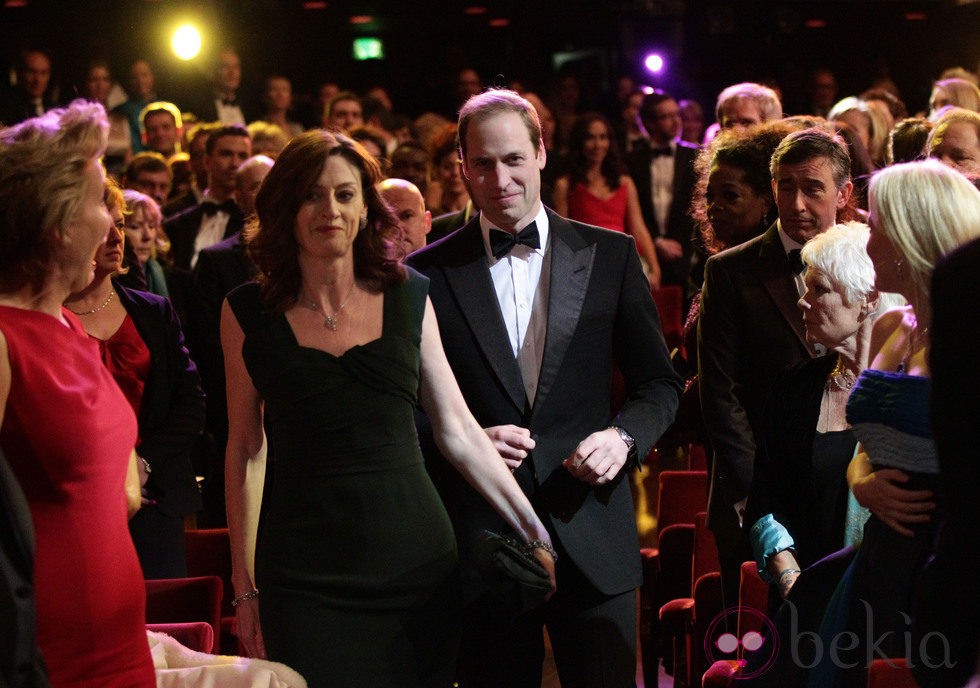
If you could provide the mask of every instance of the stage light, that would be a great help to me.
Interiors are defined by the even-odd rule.
[[[644,65],[647,70],[652,73],[659,73],[665,68],[665,61],[663,57],[656,53],[651,53],[644,58]]]
[[[187,24],[180,27],[175,31],[171,42],[172,48],[177,57],[183,60],[190,60],[197,56],[200,51],[202,42],[200,34],[197,29]]]

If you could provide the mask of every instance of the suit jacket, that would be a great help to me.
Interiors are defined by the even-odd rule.
[[[43,660],[36,642],[36,622],[33,577],[35,543],[31,512],[16,477],[0,451],[0,685],[12,688],[41,688],[49,686]]]
[[[750,528],[760,518],[771,512],[794,538],[797,557],[802,569],[843,547],[847,497],[846,471],[839,472],[835,498],[827,498],[831,486],[814,484],[813,453],[821,405],[828,377],[838,361],[838,356],[832,353],[815,359],[807,359],[778,379],[765,407],[764,428],[760,437],[753,467],[753,481],[745,518],[746,528]]]
[[[668,284],[678,284],[686,288],[692,257],[692,241],[695,229],[693,220],[688,214],[693,192],[697,179],[694,169],[698,148],[689,142],[677,141],[674,159],[673,191],[671,205],[667,218],[666,237],[678,241],[684,249],[683,259],[671,262],[661,261],[664,282]],[[627,156],[628,171],[636,186],[644,221],[652,237],[656,238],[659,233],[651,192],[651,164],[653,157],[650,146],[640,146]]]
[[[187,271],[191,270],[191,262],[194,252],[195,240],[201,225],[203,214],[203,203],[199,203],[165,220],[163,227],[171,242],[171,253],[175,268]],[[239,211],[230,215],[223,237],[225,239],[242,230],[244,225],[244,215]]]
[[[621,593],[639,585],[641,576],[638,541],[626,467],[610,484],[594,487],[574,479],[561,464],[585,437],[612,424],[624,427],[636,440],[638,454],[643,458],[674,418],[681,383],[671,366],[655,307],[641,269],[631,237],[570,221],[548,211],[550,227],[551,274],[546,341],[534,404],[530,407],[496,298],[478,217],[449,237],[410,256],[409,263],[430,278],[430,296],[436,312],[447,357],[471,411],[483,427],[510,423],[529,428],[537,446],[514,475],[552,533],[589,582],[604,594]],[[461,556],[466,562],[468,541],[484,528],[503,529],[502,522],[476,492],[459,481],[454,494],[445,494],[461,540]],[[616,363],[626,377],[627,401],[614,419],[610,410],[610,384]]]
[[[255,278],[258,270],[247,254],[241,231],[222,241],[200,252],[193,273],[199,299],[193,311],[196,322],[195,329],[198,335],[197,358],[208,401],[208,428],[218,439],[221,447],[227,435],[227,411],[223,355],[220,344],[220,312],[223,301],[231,290]]]
[[[141,443],[136,452],[148,461],[152,468],[147,488],[163,513],[172,516],[183,516],[201,509],[201,502],[191,461],[191,452],[201,433],[204,425],[205,401],[196,367],[188,355],[179,323],[169,300],[156,295],[128,289],[117,284],[115,288],[123,305],[150,352],[151,366],[144,390],[138,418]]]
[[[432,244],[460,228],[466,224],[471,215],[475,216],[478,211],[468,204],[463,210],[447,213],[440,215],[432,220],[431,229],[427,236],[427,244]]]
[[[710,481],[708,524],[719,525],[732,519],[719,520],[722,510],[731,511],[734,504],[747,496],[752,483],[756,440],[763,426],[763,406],[779,372],[814,355],[813,347],[806,342],[802,316],[796,305],[799,295],[788,260],[774,223],[765,233],[745,243],[712,256],[706,264],[698,333],[700,388],[703,417],[713,453]]]
[[[956,594],[963,588],[962,569],[964,562],[975,562],[980,554],[980,536],[976,530],[980,512],[976,492],[980,479],[980,464],[977,460],[977,411],[980,392],[980,364],[977,347],[980,336],[980,324],[975,316],[975,296],[980,285],[980,240],[974,240],[940,261],[933,273],[931,294],[933,314],[930,355],[932,382],[932,420],[940,467],[942,498],[949,514],[941,530],[934,558],[924,574],[919,588],[913,631],[916,647],[926,634],[940,632],[949,641],[952,667],[915,667],[912,672],[922,687],[963,685],[977,667],[979,599],[975,593]]]

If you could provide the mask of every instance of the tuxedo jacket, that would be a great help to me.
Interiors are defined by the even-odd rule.
[[[151,364],[138,415],[140,442],[137,453],[148,461],[152,469],[147,488],[163,513],[172,516],[183,516],[201,509],[201,501],[191,461],[192,450],[204,427],[205,401],[196,367],[189,357],[175,312],[167,299],[154,294],[128,289],[116,283],[115,288],[123,305],[150,352]]]
[[[195,240],[201,225],[203,214],[203,203],[199,203],[165,220],[163,227],[171,242],[171,254],[175,268],[186,271],[191,270],[191,262],[194,252]],[[225,239],[242,230],[244,225],[244,215],[239,211],[230,215],[223,237]]]
[[[697,178],[693,167],[698,148],[689,142],[677,141],[675,150],[672,201],[667,217],[666,237],[678,241],[684,249],[684,256],[682,260],[661,263],[665,283],[676,284],[686,287],[692,256],[692,240],[694,233],[694,221],[688,214]],[[637,189],[643,219],[652,237],[658,237],[659,231],[651,191],[651,164],[653,156],[650,146],[640,146],[627,156],[627,167]]]
[[[549,210],[550,289],[545,345],[534,404],[528,402],[519,369],[498,304],[477,216],[456,232],[410,256],[409,264],[430,278],[430,296],[435,309],[446,354],[469,407],[482,427],[510,424],[528,428],[537,445],[514,475],[554,537],[594,587],[604,594],[617,594],[635,587],[641,582],[640,560],[627,464],[613,482],[596,488],[573,478],[561,464],[585,437],[612,424],[623,427],[635,438],[638,455],[643,458],[673,420],[681,384],[670,363],[657,314],[631,237],[563,219]],[[453,494],[443,494],[460,538],[465,584],[468,541],[486,528],[502,530],[502,522],[478,494],[458,479]],[[610,409],[610,387],[615,364],[625,376],[627,401],[614,417]]]
[[[748,495],[752,482],[756,440],[763,426],[763,407],[777,377],[783,370],[815,355],[814,349],[806,341],[801,312],[797,306],[799,294],[790,265],[778,234],[777,225],[773,224],[764,234],[711,257],[706,264],[698,333],[700,389],[702,412],[713,455],[711,466],[708,523],[720,525],[720,517],[734,514],[733,505]]]

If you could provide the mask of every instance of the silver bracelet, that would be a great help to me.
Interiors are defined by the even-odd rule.
[[[779,577],[778,575],[777,581],[781,583],[782,579],[788,574],[792,573],[801,574],[800,570],[792,568],[787,568],[780,572]]]
[[[231,605],[235,607],[242,603],[255,598],[259,596],[259,589],[253,589],[239,596],[232,600]]]
[[[152,469],[148,461],[144,457],[137,455],[138,460],[143,463],[142,464],[145,472],[148,476],[151,472],[152,474]]]
[[[529,555],[533,549],[542,549],[548,553],[556,563],[558,559],[558,554],[551,544],[542,540],[533,540],[525,545],[525,549]]]

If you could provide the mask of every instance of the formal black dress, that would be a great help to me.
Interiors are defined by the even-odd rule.
[[[261,307],[258,285],[250,282],[227,297],[245,335],[242,353],[247,370],[264,401],[269,465],[275,470],[257,543],[256,584],[261,591],[260,616],[268,657],[297,669],[312,686],[450,686],[457,642],[456,545],[450,521],[424,467],[412,418],[419,384],[421,326],[429,280],[412,271],[407,282],[387,288],[384,294],[382,337],[337,356],[299,345],[284,314],[267,314]]]

